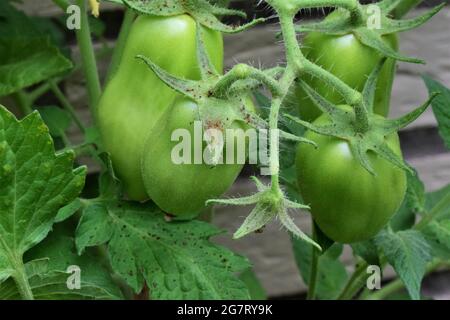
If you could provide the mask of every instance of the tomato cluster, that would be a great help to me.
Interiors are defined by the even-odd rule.
[[[139,55],[146,56],[161,68],[180,78],[200,80],[200,71],[197,59],[196,38],[198,25],[188,14],[170,17],[141,16],[133,23],[118,70],[106,87],[98,106],[99,126],[105,148],[111,155],[115,170],[122,181],[128,197],[133,200],[143,201],[150,198],[162,209],[168,213],[184,218],[192,218],[200,212],[208,199],[220,197],[232,184],[243,167],[238,164],[221,164],[214,166],[203,164],[176,164],[171,157],[173,148],[177,142],[170,139],[174,130],[183,128],[193,134],[193,125],[199,114],[198,105],[167,86],[157,75],[146,68],[135,57]],[[333,240],[341,242],[352,242],[364,240],[374,235],[383,227],[398,208],[404,196],[406,185],[405,173],[386,160],[381,158],[374,153],[369,155],[375,174],[368,173],[353,156],[349,144],[344,140],[307,131],[305,137],[318,144],[318,150],[306,144],[298,145],[296,162],[298,181],[302,196],[310,206],[313,217],[322,230]],[[326,35],[315,31],[306,35],[303,45],[306,57],[332,73],[353,88],[361,92],[368,76],[382,58],[379,53],[363,44],[351,33],[344,35]],[[381,116],[388,115],[390,94],[395,70],[395,60],[390,60],[384,65],[379,78],[375,96],[374,111]],[[201,26],[206,50],[215,68],[221,72],[223,66],[223,39],[220,33]],[[323,124],[332,121],[318,109],[302,88],[298,86],[296,93],[301,117],[316,124]],[[306,82],[316,91],[334,104],[343,104],[343,98],[318,79],[306,78]],[[388,145],[401,157],[398,137],[395,133],[385,138]],[[397,38],[395,34],[382,37],[386,44],[397,50]],[[233,123],[232,128],[242,128],[241,124]]]
[[[170,17],[140,16],[134,23],[129,34],[118,70],[106,87],[98,106],[99,125],[104,146],[111,155],[116,173],[123,183],[127,195],[131,200],[143,201],[151,198],[164,212],[184,218],[195,216],[201,211],[208,199],[221,196],[232,184],[241,170],[241,165],[175,164],[171,158],[172,149],[178,142],[171,139],[172,132],[177,129],[185,129],[193,134],[194,122],[198,117],[198,105],[170,88],[140,61],[136,59],[136,55],[143,55],[168,72],[181,78],[196,80],[200,80],[200,70],[197,59],[196,35],[198,26],[193,18],[188,15]],[[221,33],[201,26],[204,45],[214,67],[221,72],[223,67],[223,39]]]

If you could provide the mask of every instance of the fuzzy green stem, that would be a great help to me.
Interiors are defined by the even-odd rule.
[[[307,300],[313,300],[315,299],[317,283],[318,279],[318,269],[319,255],[319,251],[315,246],[311,246],[312,248],[312,257],[311,262],[310,275],[308,283],[308,287]],[[313,235],[312,239],[315,241],[317,240],[316,231],[316,229],[314,225],[314,221],[311,217],[313,229]]]
[[[281,106],[287,94],[289,89],[295,81],[299,67],[297,58],[302,55],[295,36],[295,30],[293,22],[294,14],[289,14],[278,11],[282,34],[285,39],[286,52],[288,53],[287,66],[284,73],[279,82],[280,94],[272,100],[272,104],[270,109],[269,122],[269,127],[272,132],[276,132],[278,129],[279,114]],[[270,152],[269,156],[271,175],[271,187],[274,192],[279,192],[279,143],[279,139],[273,139],[274,141],[270,140]]]
[[[294,6],[299,7],[299,9],[317,8],[328,7],[338,7],[343,8],[351,12],[358,10],[359,6],[359,2],[356,0],[280,0],[282,1],[291,2]]]
[[[305,60],[298,41],[293,21],[294,17],[293,15],[287,15],[279,12],[280,21],[286,54],[287,62],[288,66],[292,68],[297,68],[296,73],[300,73],[303,68],[302,60]]]
[[[368,266],[369,265],[365,262],[361,262],[357,267],[340,294],[337,298],[339,300],[347,300],[352,298],[360,289],[365,282],[367,275],[366,271]]]
[[[20,258],[16,259],[17,262],[14,267],[15,267],[15,273],[13,276],[14,281],[21,296],[23,300],[34,300],[34,298],[28,279],[25,269],[24,265],[21,258],[19,259]]]
[[[94,118],[96,114],[95,108],[101,94],[101,89],[94,49],[93,48],[86,4],[86,0],[76,0],[81,9],[81,28],[76,33],[78,44],[80,49],[82,64],[85,76],[86,76],[90,110]]]
[[[361,103],[359,104],[354,105],[355,115],[355,126],[356,132],[363,134],[369,129],[369,120],[368,118],[369,114],[365,106]]]
[[[264,84],[267,88],[271,91],[272,95],[276,97],[282,95],[282,91],[277,81],[271,77],[260,70],[244,64],[238,64],[218,81],[215,86],[213,90],[213,95],[217,97],[226,97],[230,92],[231,87],[239,80],[248,79],[253,79],[260,83]]]
[[[62,107],[69,113],[76,124],[82,132],[85,132],[86,130],[84,126],[79,118],[72,105],[65,96],[58,86],[54,81],[50,80],[49,82],[50,88],[55,95],[56,97],[59,101]]]
[[[361,105],[362,103],[362,94],[356,90],[347,85],[347,84],[331,73],[325,70],[319,66],[313,63],[306,59],[303,59],[304,68],[305,72],[309,74],[314,77],[318,78],[328,85],[332,88],[336,89],[342,96],[347,103],[352,106]]]
[[[109,68],[106,78],[106,83],[108,83],[114,74],[117,70],[122,56],[127,39],[131,29],[132,24],[136,16],[135,11],[128,9],[126,9],[124,17],[119,35],[117,40],[115,44],[115,47]]]
[[[299,10],[304,9],[318,8],[329,7],[342,8],[348,10],[352,16],[352,20],[356,23],[362,21],[363,17],[363,12],[361,6],[357,0],[266,0],[277,12],[282,13],[289,13],[295,15]]]

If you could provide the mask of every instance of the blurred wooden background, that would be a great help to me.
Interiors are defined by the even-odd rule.
[[[427,97],[427,91],[420,77],[424,73],[450,86],[450,9],[448,5],[427,24],[415,30],[403,33],[400,38],[402,53],[422,58],[428,62],[423,66],[400,63],[394,86],[390,116],[395,117],[405,113],[420,105]],[[249,257],[253,263],[259,279],[271,297],[285,297],[301,293],[305,288],[297,271],[288,235],[274,222],[261,234],[252,235],[242,240],[236,241],[231,240],[229,234],[216,240]],[[435,119],[430,108],[419,120],[401,132],[401,142],[406,159],[416,168],[429,191],[442,187],[450,182],[450,152],[446,150],[437,132]],[[283,48],[280,42],[275,39],[275,32],[279,29],[275,21],[259,26],[241,34],[225,36],[226,64],[227,69],[238,62],[250,63],[256,66],[270,67],[283,62],[284,58]],[[215,224],[233,233],[249,212],[249,208],[221,208],[216,209]],[[84,116],[85,120],[89,122],[89,115],[85,103],[85,94],[83,76],[78,73],[67,83],[65,89],[71,100]],[[101,18],[107,25],[106,35],[109,43],[113,42],[120,26],[122,12],[119,6],[103,3]],[[28,14],[53,17],[61,15],[61,11],[48,0],[37,1],[33,0],[25,0],[21,6]],[[247,176],[241,176],[226,196],[245,195],[255,191]],[[434,289],[426,281],[424,291],[429,290],[438,298],[450,298],[450,277],[444,275],[439,281],[442,290]],[[262,5],[254,12],[254,1],[237,2],[236,6],[245,9],[251,16],[268,14]],[[299,213],[295,218],[303,229],[309,230],[309,216]],[[350,261],[351,251],[347,249],[343,257],[343,261]],[[99,64],[103,73],[108,64],[108,59]],[[75,142],[79,137],[74,127],[71,137]],[[420,8],[411,13],[412,16],[420,14],[424,9]],[[426,1],[424,6],[428,6],[439,1]],[[308,12],[306,18],[314,16],[314,12]],[[73,41],[73,35],[67,34],[69,41]],[[392,271],[388,271],[387,276],[392,275]]]

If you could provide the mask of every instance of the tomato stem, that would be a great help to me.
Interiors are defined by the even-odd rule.
[[[50,80],[49,82],[50,88],[56,97],[59,101],[62,107],[69,113],[76,124],[80,130],[84,133],[86,130],[84,125],[83,124],[75,111],[74,107],[72,105],[63,93],[54,80]]]
[[[368,276],[366,272],[368,265],[366,262],[361,262],[355,269],[354,273],[352,274],[344,288],[340,294],[337,298],[339,300],[345,300],[352,299],[355,295],[361,288],[365,281]]]
[[[92,42],[90,29],[86,5],[86,0],[76,0],[81,9],[81,28],[76,31],[76,35],[80,50],[83,69],[86,77],[89,100],[89,104],[92,115],[95,119],[96,115],[95,108],[101,94],[101,89],[96,60]]]

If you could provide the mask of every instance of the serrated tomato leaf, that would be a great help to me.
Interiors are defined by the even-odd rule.
[[[46,261],[46,270],[41,269],[31,274],[28,268],[27,271],[31,283],[42,284],[38,291],[34,290],[35,299],[43,298],[48,299],[66,299],[72,297],[76,299],[118,299],[122,298],[122,294],[117,286],[114,282],[105,266],[105,262],[101,256],[96,253],[95,249],[89,249],[83,255],[79,256],[76,251],[73,235],[74,231],[71,224],[58,224],[46,239],[26,253],[24,259],[28,263],[38,261]],[[74,267],[80,268],[80,289],[70,289],[67,285],[67,281],[71,274],[68,270]],[[38,276],[42,279],[31,279],[34,275]],[[50,283],[50,279],[57,280],[55,283]]]
[[[223,233],[210,224],[199,221],[182,222],[178,221],[166,222],[164,216],[158,208],[151,206],[124,202],[105,201],[92,204],[84,212],[76,233],[76,242],[78,251],[82,253],[86,247],[107,243],[112,268],[137,292],[141,291],[146,282],[152,299],[249,299],[249,294],[245,285],[235,274],[246,269],[250,266],[247,259],[237,255],[227,249],[214,244],[209,241],[210,237]]]
[[[52,44],[48,38],[40,38],[36,37],[30,38],[26,37],[4,38],[0,38],[0,96],[7,95],[41,82],[69,70],[72,66],[72,62],[63,56],[58,49]]]
[[[22,257],[25,252],[43,240],[51,229],[58,211],[63,206],[75,199],[83,188],[86,172],[85,166],[73,170],[74,152],[55,153],[53,143],[47,128],[36,111],[19,121],[4,107],[0,105],[0,271],[1,278],[5,278],[5,274],[14,278],[23,270]]]
[[[47,106],[41,107],[38,110],[43,120],[48,127],[50,134],[54,137],[60,137],[64,135],[66,131],[70,126],[72,122],[72,118],[68,111],[62,109],[55,106]]]
[[[378,248],[385,256],[405,285],[412,299],[416,300],[420,299],[420,290],[422,279],[425,273],[427,264],[431,259],[431,249],[421,232],[413,230],[400,231],[395,233],[389,230],[382,230],[375,239],[376,244]]]
[[[438,124],[439,132],[445,143],[448,149],[450,149],[450,107],[449,109],[450,101],[450,89],[446,87],[442,84],[426,76],[422,76],[428,89],[430,95],[436,92],[441,93],[433,100],[432,105],[433,112],[437,120]]]

